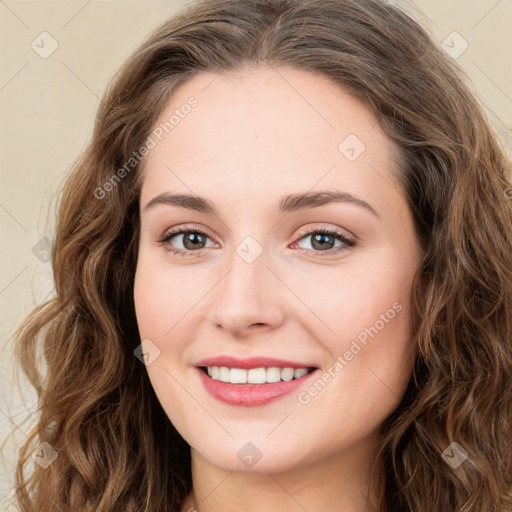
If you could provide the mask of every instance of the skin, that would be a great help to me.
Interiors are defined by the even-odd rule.
[[[413,369],[410,289],[421,255],[415,236],[411,212],[395,179],[397,151],[367,107],[324,76],[291,68],[249,67],[237,73],[201,73],[177,89],[156,125],[166,120],[193,95],[199,103],[146,157],[142,178],[140,243],[134,290],[137,318],[141,339],[150,339],[161,352],[146,369],[165,413],[191,447],[194,489],[181,510],[220,511],[363,511],[369,478],[384,421],[400,402]],[[223,354],[241,357],[265,356],[310,363],[319,368],[315,381],[331,369],[335,376],[307,403],[300,403],[296,391],[260,407],[229,406],[207,393],[194,366],[200,359]],[[278,205],[285,195],[326,190],[345,191],[367,202],[378,214],[351,202],[335,202],[280,215]],[[161,203],[145,209],[149,200],[165,192],[200,195],[213,203],[219,216]],[[332,370],[337,355],[343,355],[364,329],[374,325],[394,305],[401,310],[375,334],[339,372]],[[157,241],[171,228],[188,225],[207,232],[208,237],[185,247],[181,234],[163,245]],[[313,244],[314,228],[334,228],[357,243],[351,248],[329,237],[324,249]],[[236,253],[237,246],[250,234],[264,251],[250,264]],[[350,134],[355,134],[367,148],[352,162],[337,147]],[[263,454],[260,460],[249,469],[236,454],[249,441]],[[167,246],[189,251],[192,255],[180,256],[165,251]],[[339,252],[323,256],[330,247]]]

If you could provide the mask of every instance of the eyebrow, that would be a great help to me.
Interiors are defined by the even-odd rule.
[[[334,191],[321,191],[312,193],[292,194],[287,196],[280,201],[279,206],[280,213],[286,213],[293,212],[310,208],[315,208],[330,203],[349,203],[366,209],[376,216],[380,218],[380,216],[372,206],[362,199],[356,197],[348,192]],[[170,205],[184,208],[207,214],[212,214],[218,216],[218,212],[214,206],[204,198],[195,195],[162,193],[150,200],[144,207],[144,211],[157,205]]]

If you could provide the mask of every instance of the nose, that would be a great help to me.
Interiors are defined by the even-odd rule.
[[[257,328],[259,333],[263,330],[273,330],[283,323],[285,313],[283,284],[268,267],[271,263],[265,251],[254,261],[248,262],[234,250],[228,264],[230,268],[215,288],[215,292],[212,296],[212,306],[210,310],[209,319],[216,329],[222,329],[236,337],[242,337]]]

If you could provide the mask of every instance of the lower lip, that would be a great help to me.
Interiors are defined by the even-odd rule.
[[[263,405],[279,398],[296,390],[312,375],[316,372],[316,370],[305,375],[297,379],[257,385],[243,384],[232,384],[212,379],[199,368],[197,368],[204,386],[209,393],[214,397],[222,401],[231,405],[246,406],[256,406]]]

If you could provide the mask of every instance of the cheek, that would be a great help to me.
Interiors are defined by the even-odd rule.
[[[169,266],[163,265],[161,260],[153,254],[145,254],[143,250],[140,255],[135,275],[134,288],[134,298],[137,321],[141,337],[155,338],[162,341],[173,339],[173,343],[180,340],[175,333],[181,328],[182,320],[188,321],[190,314],[195,314],[193,305],[198,303],[204,291],[187,272],[173,271]]]
[[[313,314],[304,315],[303,325],[313,333],[329,355],[330,360],[325,363],[331,375],[324,375],[325,387],[332,391],[323,392],[324,386],[320,381],[316,389],[306,390],[303,402],[316,402],[319,408],[315,415],[330,409],[326,401],[338,404],[345,413],[352,410],[351,418],[359,418],[364,422],[372,423],[371,418],[379,417],[383,420],[399,402],[399,398],[403,395],[412,372],[413,354],[411,311],[411,288],[415,270],[412,258],[408,264],[394,257],[394,252],[389,248],[377,255],[373,254],[370,261],[340,267],[336,274],[331,267],[323,273],[317,272],[313,278],[295,282],[298,292],[309,299],[307,304]],[[313,325],[319,327],[314,332]]]
[[[408,385],[412,371],[413,363],[409,309],[406,304],[383,301],[384,308],[378,308],[372,312],[351,312],[354,318],[358,315],[359,325],[344,326],[339,321],[337,325],[339,335],[325,346],[333,358],[320,375],[296,396],[301,407],[296,410],[294,417],[297,427],[296,436],[302,435],[300,426],[312,424],[311,430],[321,429],[317,450],[332,449],[331,443],[340,449],[357,442],[379,429],[383,422],[398,406]],[[382,311],[384,320],[374,314]]]
[[[315,281],[318,287],[324,289],[323,298],[320,293],[311,295],[316,301],[312,306],[332,330],[322,338],[322,343],[333,359],[317,381],[298,398],[306,410],[304,414],[312,416],[333,428],[332,435],[336,435],[336,425],[344,424],[352,434],[367,433],[378,426],[398,405],[409,381],[413,365],[411,307],[411,289],[415,268],[411,262],[407,265],[393,257],[391,250],[375,260],[380,263],[355,265],[350,267],[350,272],[340,272],[338,279]]]
[[[164,295],[162,284],[155,274],[147,267],[140,267],[139,265],[135,274],[134,291],[134,298],[137,321],[141,338],[160,338],[170,328],[168,314],[165,313],[172,310],[173,305],[168,302],[172,297],[172,294]]]
[[[392,248],[386,247],[379,251],[335,267],[331,266],[318,267],[314,273],[300,272],[289,272],[285,279],[291,283],[294,291],[307,307],[303,307],[302,322],[315,337],[329,345],[330,352],[343,350],[346,343],[357,338],[363,342],[373,336],[367,332],[375,333],[375,328],[379,333],[379,337],[384,338],[386,332],[397,340],[410,338],[410,310],[411,290],[415,269],[411,260],[410,264],[396,258]]]
[[[207,285],[204,279],[199,278],[193,265],[179,269],[163,264],[160,258],[151,251],[141,251],[135,275],[134,288],[134,298],[136,317],[141,340],[149,339],[157,348],[159,352],[158,358],[146,368],[157,393],[163,388],[168,395],[176,382],[172,377],[182,373],[192,359],[189,352],[190,348],[198,338],[197,328],[205,315],[205,304],[204,297],[211,285]]]
[[[184,358],[184,353],[194,334],[191,329],[187,329],[187,322],[192,313],[180,288],[180,278],[177,272],[171,276],[161,265],[157,266],[154,262],[147,264],[142,255],[139,260],[135,276],[134,289],[134,298],[137,322],[141,340],[152,340],[149,346],[158,351],[158,355],[146,368],[147,373],[156,394],[163,408],[167,413],[173,412],[172,420],[174,424],[177,417],[183,416],[185,404],[190,399],[179,384],[181,380],[181,370],[180,365]],[[187,405],[189,413],[191,409],[191,404]],[[189,315],[185,316],[188,309]],[[185,317],[183,321],[179,320]]]

